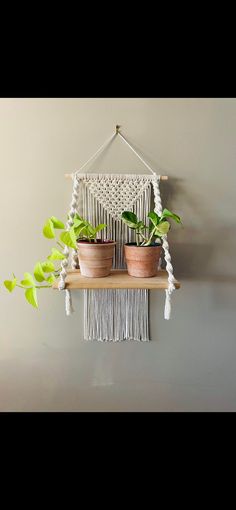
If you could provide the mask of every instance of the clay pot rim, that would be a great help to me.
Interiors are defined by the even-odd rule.
[[[125,243],[124,247],[125,246],[128,246],[132,248],[132,247],[137,248],[158,248],[162,247],[162,244],[155,244],[157,243],[153,244],[153,243],[147,246],[143,246],[139,245],[139,246],[135,243]]]
[[[98,239],[96,243],[92,239],[90,242],[86,240],[77,240],[77,245],[81,244],[90,246],[101,247],[114,245],[118,244],[114,241],[110,240],[105,240],[105,241]]]

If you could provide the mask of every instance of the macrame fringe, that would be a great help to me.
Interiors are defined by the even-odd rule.
[[[114,342],[118,342],[126,340],[149,341],[149,325],[148,320],[149,294],[147,290],[107,289],[84,291],[84,339],[92,341]]]

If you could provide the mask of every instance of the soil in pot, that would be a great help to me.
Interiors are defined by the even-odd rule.
[[[92,242],[77,240],[79,262],[80,270],[82,275],[88,277],[96,278],[108,276],[111,272],[115,247],[116,243],[114,241],[104,240],[106,241],[97,240],[97,242],[91,241]]]
[[[136,243],[128,243],[124,245],[125,262],[126,260],[128,274],[135,277],[140,277],[140,278],[157,276],[158,271],[158,263],[161,253],[162,245],[153,244],[149,246],[137,246]]]

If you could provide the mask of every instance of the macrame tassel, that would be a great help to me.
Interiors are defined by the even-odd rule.
[[[168,320],[170,319],[171,311],[171,294],[168,289],[165,290],[166,295],[165,304],[164,313],[164,317],[167,321]]]
[[[72,300],[71,293],[69,289],[65,289],[65,305],[66,315],[69,316],[74,312],[73,306],[72,305]]]

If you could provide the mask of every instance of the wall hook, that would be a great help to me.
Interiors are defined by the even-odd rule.
[[[116,136],[119,132],[121,127],[120,125],[116,125]]]

